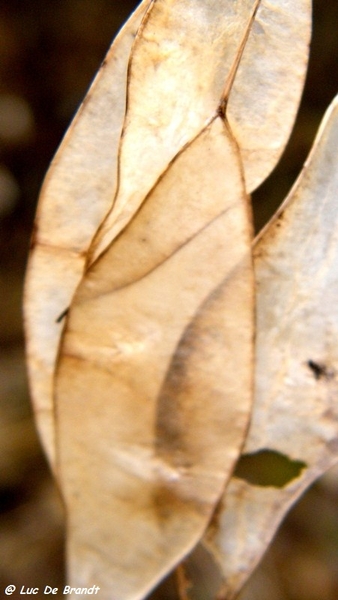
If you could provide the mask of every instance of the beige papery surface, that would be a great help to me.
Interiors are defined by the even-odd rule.
[[[241,151],[245,175],[247,191],[251,192],[265,180],[276,165],[288,141],[297,111],[307,69],[309,44],[311,32],[311,0],[273,0],[267,1],[261,0],[239,67],[229,98],[227,109],[227,118]]]
[[[116,39],[99,74],[52,164],[41,194],[26,287],[25,313],[30,380],[38,427],[65,500],[68,522],[69,579],[74,586],[100,585],[102,600],[141,600],[199,541],[229,478],[243,443],[251,408],[253,368],[253,277],[251,261],[251,225],[246,188],[256,186],[273,168],[289,136],[304,79],[309,35],[310,7],[309,1],[270,1],[156,0],[142,3]],[[285,122],[279,118],[281,103],[286,108]],[[261,127],[266,156],[256,129]],[[297,29],[292,25],[295,14],[299,16]],[[235,132],[234,136],[225,119],[225,113]],[[290,76],[290,92],[284,94]],[[283,65],[288,56],[288,71]]]
[[[62,490],[67,510],[69,579],[75,587],[99,585],[101,600],[134,600],[143,598],[151,589],[200,539],[238,456],[247,429],[252,397],[253,343],[253,271],[251,261],[251,228],[237,147],[222,119],[217,116],[172,163],[123,232],[86,274],[74,298],[67,321],[56,377],[57,476]]]
[[[224,593],[220,598],[233,599],[261,558],[285,513],[307,487],[319,476],[337,461],[338,433],[338,235],[338,178],[337,159],[338,137],[338,102],[336,98],[326,114],[309,158],[299,179],[277,215],[259,237],[254,249],[257,301],[256,381],[254,406],[251,425],[244,449],[246,455],[271,450],[306,464],[299,475],[281,488],[271,486],[263,487],[235,477],[231,480],[213,523],[204,539],[204,543],[212,552],[222,569],[225,580]]]
[[[36,421],[45,452],[52,467],[55,462],[55,442],[53,404],[53,375],[63,321],[57,321],[70,304],[75,289],[83,273],[88,247],[96,230],[109,208],[116,190],[118,146],[125,110],[127,66],[132,44],[143,15],[149,4],[149,0],[142,2],[115,40],[98,75],[64,139],[49,169],[40,195],[27,272],[25,290],[25,329],[29,380]]]
[[[193,1],[189,0],[155,0],[136,39],[130,61],[126,117],[120,151],[119,168],[119,186],[112,210],[95,237],[88,260],[92,262],[121,230],[144,199],[145,195],[179,150],[199,132],[205,123],[220,108],[225,111],[229,97],[228,118],[243,155],[245,175],[248,192],[258,186],[274,167],[289,137],[299,102],[306,71],[311,23],[311,0],[295,0],[288,2],[277,0],[218,0]]]
[[[309,34],[310,4],[308,0],[297,0],[292,3],[243,0],[235,3],[231,0],[197,2],[157,0],[141,3],[113,44],[96,79],[65,138],[50,168],[40,196],[25,289],[25,323],[30,384],[37,424],[46,453],[52,465],[55,461],[55,444],[52,389],[54,369],[64,319],[62,315],[68,309],[87,262],[93,259],[124,226],[178,151],[198,133],[226,99],[231,90],[228,108],[229,119],[241,146],[247,178],[257,183],[274,165],[288,138],[304,79]],[[107,211],[108,217],[97,235],[89,257],[88,247]],[[147,8],[151,9],[134,45],[134,38]],[[131,61],[129,65],[128,110],[125,123],[127,72],[132,47]],[[266,161],[261,149],[263,138],[266,151]],[[238,62],[243,63],[234,79]],[[280,119],[282,104],[286,118]],[[124,126],[124,136],[120,145],[120,135]],[[296,29],[293,17],[298,14]],[[260,136],[255,135],[259,126]],[[287,67],[281,65],[287,59]]]

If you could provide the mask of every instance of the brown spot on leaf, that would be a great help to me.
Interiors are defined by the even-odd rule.
[[[327,379],[325,380],[332,379],[333,375],[333,373],[326,365],[322,363],[318,363],[310,359],[307,363],[308,366],[312,372],[316,380]]]

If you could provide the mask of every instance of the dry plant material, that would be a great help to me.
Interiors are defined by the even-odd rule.
[[[99,230],[91,248],[89,261],[94,260],[125,225],[143,201],[148,192],[176,154],[199,133],[209,118],[222,106],[222,110],[228,105],[227,116],[242,153],[247,188],[250,192],[265,179],[275,165],[288,139],[298,105],[306,70],[311,22],[311,0],[294,0],[292,8],[279,0],[242,0],[238,2],[231,0],[204,0],[200,2],[189,0],[157,0],[152,5],[137,36],[130,59],[127,110],[121,143],[119,168],[120,182],[112,210]]]
[[[274,166],[287,141],[298,105],[306,68],[310,30],[310,0],[298,0],[286,8],[280,0],[273,2],[243,0],[235,4],[230,0],[220,2],[216,11],[214,2],[151,2],[142,2],[121,31],[109,51],[101,69],[51,165],[40,196],[28,269],[25,294],[25,319],[29,376],[36,421],[45,450],[52,467],[55,462],[55,445],[53,395],[53,375],[65,315],[89,258],[88,252],[92,237],[97,234],[90,256],[96,256],[106,237],[113,238],[126,220],[126,214],[117,218],[117,207],[123,203],[128,219],[179,150],[196,135],[219,107],[223,92],[223,104],[227,99],[229,119],[240,143],[248,180],[256,181],[249,186],[255,188]],[[120,199],[127,185],[130,194],[138,197],[132,208]],[[152,61],[160,46],[166,55],[162,65],[157,55],[157,79]],[[129,124],[127,139],[120,148],[121,133]],[[130,71],[128,93],[128,112],[125,116],[128,66]],[[126,172],[122,188],[117,184],[122,167]],[[270,68],[261,69],[263,48]],[[134,39],[147,9],[151,9],[133,44]],[[265,151],[257,148],[263,134],[263,121]],[[161,165],[158,158],[158,141],[162,138]],[[135,112],[134,118],[143,126],[136,130],[131,118]],[[281,67],[286,47],[288,56],[287,66]],[[138,153],[132,143],[135,137],[140,147]],[[165,15],[170,15],[171,29],[165,22]],[[144,126],[149,143],[143,145]],[[157,31],[160,19],[164,28]],[[145,95],[151,103],[141,101]],[[262,134],[257,139],[257,126]],[[181,20],[183,4],[186,12]],[[133,177],[135,167],[139,176]],[[107,212],[106,223],[101,224]],[[143,196],[138,193],[142,185]],[[285,113],[281,121],[282,107]]]
[[[218,116],[172,163],[129,224],[102,256],[87,272],[73,300],[61,349],[56,381],[57,472],[67,507],[69,568],[73,584],[78,587],[93,579],[100,585],[102,598],[109,598],[113,588],[117,598],[142,598],[200,539],[233,468],[243,442],[251,409],[252,379],[253,284],[248,213],[236,146],[222,121]],[[223,173],[223,162],[230,168],[227,177]],[[93,555],[101,556],[99,561],[93,561]],[[85,502],[81,490],[86,490]]]
[[[278,0],[261,0],[249,34],[227,105],[227,118],[240,149],[245,175],[247,192],[252,192],[267,178],[276,165],[288,141],[298,107],[308,62],[308,54],[311,31],[311,0],[289,0],[285,2]],[[229,12],[236,6],[248,3],[243,0],[239,2],[230,1]]]
[[[217,519],[207,533],[204,542],[222,569],[225,580],[223,596],[227,600],[234,598],[261,558],[285,513],[310,484],[337,461],[338,433],[337,397],[338,393],[338,203],[338,170],[332,167],[337,161],[338,133],[338,98],[327,111],[310,155],[297,182],[277,214],[256,241],[254,252],[257,295],[256,381],[254,406],[250,428],[244,449],[244,460],[256,456],[256,464],[251,463],[251,469],[256,469],[256,479],[248,469],[238,468],[228,487],[218,511]],[[271,460],[269,468],[283,470],[288,466],[287,479],[278,483],[270,474],[270,480],[260,478],[257,468],[262,468],[269,454]]]
[[[88,248],[98,226],[110,208],[117,184],[117,162],[118,146],[125,114],[127,67],[131,46],[149,0],[141,4],[118,35],[107,55],[105,62],[65,137],[50,167],[42,189],[37,211],[25,287],[25,323],[29,377],[36,422],[45,451],[53,469],[55,462],[55,430],[53,402],[53,377],[65,312],[70,304],[75,290],[83,274]]]
[[[275,422],[282,441],[298,427],[291,412],[279,422],[281,397],[286,399],[281,372],[265,370],[269,344],[279,344],[277,352],[293,352],[291,316],[307,338],[303,316],[313,309],[312,336],[316,318],[325,329],[324,315],[316,313],[317,292],[305,287],[287,287],[291,263],[304,272],[305,265],[290,258],[299,231],[308,236],[308,206],[298,218],[295,206],[309,204],[319,191],[315,180],[303,185],[307,173],[319,173],[311,162],[287,203],[285,226],[275,220],[255,248],[258,306],[257,361],[253,357],[254,297],[251,214],[247,194],[265,179],[277,162],[289,136],[299,102],[307,64],[311,16],[311,1],[223,0],[150,0],[142,2],[119,34],[53,162],[41,193],[25,291],[25,311],[29,373],[38,428],[47,454],[62,491],[67,512],[69,577],[73,587],[99,585],[101,600],[141,600],[202,541],[221,566],[229,598],[237,592],[265,549],[284,511],[306,485],[330,463],[320,440],[313,461],[291,441],[284,447],[272,429]],[[266,385],[266,396],[259,391],[245,453],[269,452],[291,462],[298,479],[283,488],[265,487],[239,479],[250,459],[242,457],[227,487],[244,443],[251,411],[255,368],[257,390]],[[312,374],[311,384],[334,380],[335,366],[327,366],[319,350],[305,360],[307,377]],[[245,497],[249,505],[245,535],[239,531]],[[285,284],[285,300],[272,295]],[[324,145],[319,137],[313,163]],[[297,314],[304,295],[310,304]],[[276,402],[278,409],[273,421],[269,412]],[[189,588],[181,585],[181,595],[189,596]],[[217,506],[217,517],[204,535]]]

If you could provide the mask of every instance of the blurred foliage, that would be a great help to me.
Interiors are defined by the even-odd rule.
[[[0,0],[0,322],[0,590],[10,583],[18,586],[61,587],[64,580],[63,557],[64,523],[62,505],[39,446],[31,415],[24,364],[21,307],[23,277],[38,192],[49,163],[71,119],[97,70],[116,31],[136,4],[129,0],[12,0]],[[241,595],[241,600],[336,600],[338,596],[338,478],[336,469],[317,482],[291,512],[262,563]],[[323,113],[338,90],[338,0],[314,0],[314,29],[309,73],[297,124],[279,167],[254,195],[254,211],[257,230],[263,225],[287,193],[304,161]],[[174,597],[170,581],[164,584],[162,598]]]

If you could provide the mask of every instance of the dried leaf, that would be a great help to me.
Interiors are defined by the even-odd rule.
[[[31,389],[38,427],[50,462],[54,463],[52,379],[64,315],[82,275],[90,242],[105,214],[110,210],[116,193],[119,140],[124,118],[127,69],[133,40],[145,11],[149,6],[148,19],[136,42],[130,67],[128,109],[120,161],[121,185],[115,207],[98,236],[92,251],[95,257],[123,226],[143,200],[158,177],[182,146],[201,130],[206,121],[218,110],[223,95],[229,94],[259,0],[243,0],[235,2],[224,0],[216,5],[210,0],[202,2],[142,1],[114,43],[97,78],[55,157],[42,190],[36,221],[36,233],[28,267],[25,298],[25,311],[28,363]],[[306,49],[309,33],[309,0],[295,0],[291,10],[275,0],[276,6],[262,0],[243,58],[229,101],[228,115],[242,149],[247,178],[257,182],[258,174],[267,173],[284,146],[299,99],[307,55]],[[285,70],[281,66],[286,47],[288,52],[287,73],[292,82],[285,85]],[[285,109],[282,123],[275,124],[282,103]],[[266,152],[266,165],[259,145],[262,139]],[[262,59],[262,47],[267,57],[268,65]],[[297,28],[291,24],[297,15]],[[260,137],[255,136],[259,127]]]
[[[115,193],[117,174],[117,150],[125,112],[127,64],[133,40],[149,0],[141,3],[113,44],[85,100],[64,139],[52,163],[42,189],[36,219],[33,243],[28,266],[25,293],[25,323],[30,384],[37,424],[45,450],[51,464],[55,463],[55,442],[53,417],[52,380],[59,341],[63,324],[61,316],[70,304],[75,289],[83,273],[87,249],[98,226],[109,209]]]
[[[288,141],[299,104],[307,67],[311,29],[311,0],[295,0],[284,2],[274,0],[266,2],[262,0],[253,24],[230,95],[227,110],[227,118],[240,148],[244,167],[247,189],[250,193],[265,180],[276,165]]]
[[[235,3],[231,0],[193,2],[189,0],[155,0],[144,24],[138,33],[131,58],[126,119],[120,153],[120,182],[113,208],[100,229],[91,249],[90,263],[95,259],[122,229],[143,201],[149,190],[179,150],[197,135],[207,120],[225,104],[230,93],[228,117],[242,152],[248,189],[256,187],[265,179],[276,164],[289,137],[298,105],[306,71],[311,22],[311,0],[293,0],[292,7],[279,0],[243,0]]]
[[[103,600],[114,593],[120,600],[141,598],[197,544],[228,479],[242,444],[250,409],[252,356],[252,282],[249,252],[250,230],[238,147],[221,118],[228,104],[229,118],[240,142],[249,185],[265,176],[279,156],[289,132],[302,85],[307,52],[309,2],[298,0],[296,10],[307,9],[295,30],[290,25],[290,8],[285,13],[284,3],[247,0],[236,2],[154,0],[143,3],[115,43],[105,66],[59,152],[43,191],[37,219],[37,230],[26,290],[26,315],[30,374],[38,423],[51,464],[56,464],[54,430],[56,424],[57,470],[69,514],[69,544],[70,570],[74,585],[100,584]],[[293,77],[286,118],[272,152],[271,135],[275,136],[280,98],[284,99],[285,73],[281,67],[287,38]],[[53,374],[65,310],[72,301],[56,377],[56,423],[53,419]],[[244,98],[250,97],[250,86],[259,86],[247,118],[258,117],[253,126],[244,115]],[[264,131],[265,156],[257,147],[256,128],[259,121],[266,120]],[[248,42],[252,54],[246,54],[236,87],[236,72]],[[91,264],[72,302],[74,291],[87,264]],[[272,49],[267,65],[256,53]],[[108,214],[87,253],[92,237],[108,210]],[[272,77],[276,82],[269,97],[267,91]],[[258,84],[250,72],[260,73]],[[260,4],[260,21],[254,20]],[[292,44],[296,32],[299,44]]]
[[[244,36],[250,28],[253,14],[260,0],[243,0],[235,5],[232,0],[206,0],[199,2],[188,0],[155,0],[136,38],[129,66],[129,83],[127,93],[127,110],[120,150],[119,171],[119,187],[112,210],[100,229],[91,249],[90,263],[94,261],[123,228],[142,203],[149,191],[180,150],[198,135],[208,120],[214,116],[219,108],[225,83],[233,80],[233,66],[238,58]]]
[[[244,459],[251,468],[264,467],[264,461],[269,460],[270,465],[281,468],[288,463],[289,475],[284,482],[273,482],[273,475],[243,474],[244,464],[237,470],[228,487],[215,521],[210,527],[204,542],[212,551],[222,568],[225,577],[224,598],[233,599],[260,559],[286,512],[299,496],[316,478],[337,461],[338,433],[337,397],[338,393],[338,311],[338,206],[337,202],[338,182],[337,158],[338,136],[338,100],[336,99],[326,114],[310,156],[298,181],[277,216],[262,234],[254,249],[257,286],[257,326],[256,393],[251,425],[244,450]]]
[[[68,517],[68,552],[72,585],[81,586],[94,582],[101,587],[100,598],[110,600],[113,595],[120,600],[142,598],[197,543],[205,528],[241,448],[247,425],[252,393],[252,365],[253,289],[248,208],[236,145],[221,119],[217,116],[188,147],[176,157],[124,231],[87,273],[78,290],[68,316],[56,379],[57,399],[58,476],[64,495]]]

